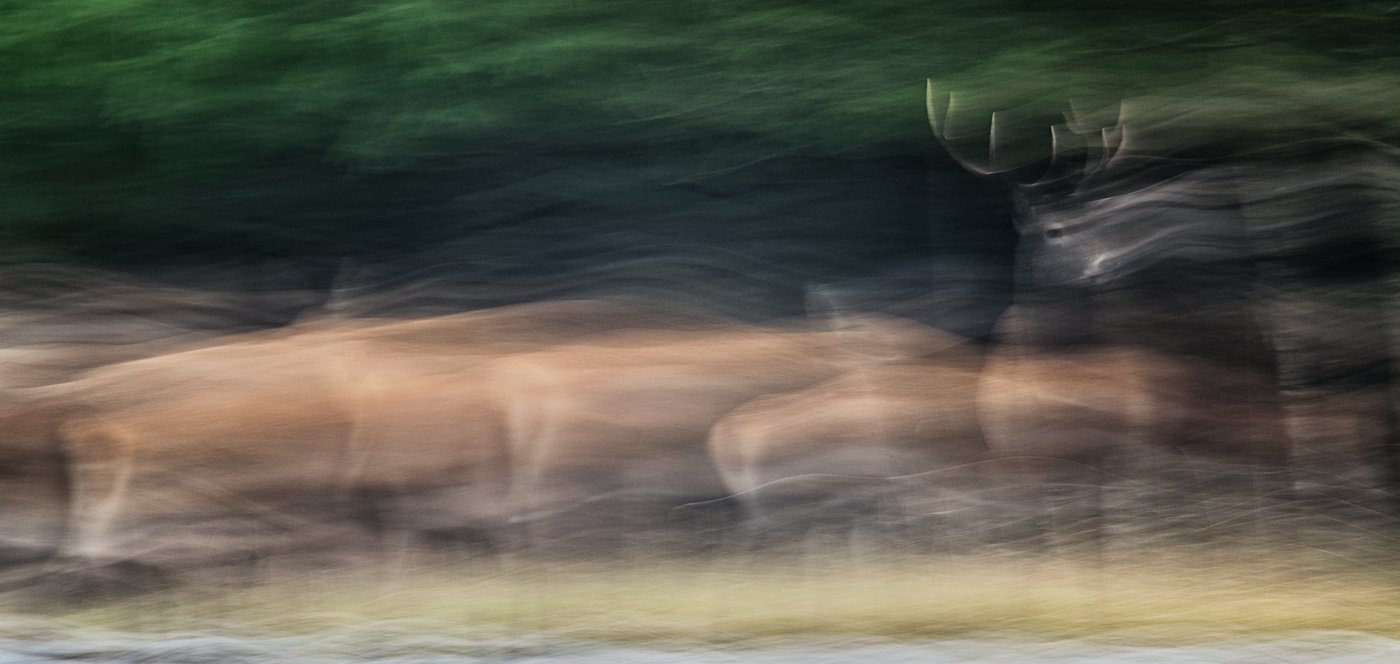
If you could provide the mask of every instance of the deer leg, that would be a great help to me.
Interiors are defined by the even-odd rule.
[[[89,560],[100,560],[112,557],[113,549],[110,532],[126,497],[134,467],[134,449],[130,438],[115,428],[96,422],[89,422],[72,427],[63,436],[70,464],[70,506],[67,531],[61,550],[63,556]]]

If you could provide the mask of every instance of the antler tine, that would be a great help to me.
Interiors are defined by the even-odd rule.
[[[1067,151],[1067,145],[1074,136],[1072,128],[1063,124],[1050,125],[1051,141],[1051,154],[1049,167],[1052,171],[1061,162],[1061,155]]]
[[[991,114],[990,125],[988,136],[988,167],[992,172],[996,172],[998,131],[998,112],[994,110]]]
[[[1084,100],[1066,99],[1068,110],[1062,112],[1069,129],[1076,134],[1085,135],[1098,133],[1103,127],[1113,126],[1121,123],[1124,112],[1123,100],[1119,99],[1117,107],[1111,109],[1107,106],[1100,107]]]
[[[1120,155],[1124,153],[1124,146],[1126,138],[1126,128],[1122,123],[1110,128],[1105,128],[1102,132],[1102,139],[1104,147],[1104,158],[1101,167],[1105,169],[1113,165]]]
[[[1087,114],[1078,109],[1075,100],[1066,100],[1068,108],[1062,114],[1065,120],[1065,124],[1069,130],[1079,134],[1089,133],[1091,130],[1086,127],[1088,120]]]
[[[1051,150],[1050,161],[1041,177],[1034,181],[1020,185],[1021,189],[1030,190],[1055,185],[1075,176],[1075,171],[1083,172],[1084,167],[1060,173],[1056,173],[1063,161],[1063,157],[1076,147],[1086,145],[1084,139],[1070,127],[1064,124],[1055,124],[1050,126],[1051,142]]]
[[[1124,124],[1125,104],[1125,100],[1121,97],[1118,102],[1118,107],[1114,119],[1114,127],[1120,127]]]
[[[1125,131],[1125,117],[1130,113],[1131,109],[1126,100],[1120,98],[1112,113],[1110,124],[1107,110],[1096,113],[1101,116],[1095,124],[1104,123],[1096,129],[1090,129],[1090,124],[1081,121],[1086,119],[1078,109],[1071,111],[1081,123],[1081,134],[1085,139],[1085,145],[1089,153],[1087,157],[1084,170],[1086,175],[1102,172],[1110,168],[1115,162],[1116,157],[1121,153]]]
[[[940,126],[940,119],[937,111],[935,99],[935,90],[934,85],[931,79],[926,79],[926,113],[932,132],[937,140],[941,143],[946,142],[944,130]]]

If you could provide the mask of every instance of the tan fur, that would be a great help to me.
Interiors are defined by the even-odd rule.
[[[861,484],[878,487],[881,481],[901,480],[913,487],[928,481],[957,482],[956,478],[919,478],[933,471],[956,469],[951,472],[965,477],[978,471],[974,464],[986,456],[974,410],[980,361],[974,348],[949,350],[930,360],[864,368],[798,392],[761,397],[731,412],[712,429],[708,445],[729,490],[756,518],[762,518],[760,505],[788,499],[799,500],[860,489]]]
[[[499,413],[487,398],[482,364],[501,355],[626,326],[699,327],[717,324],[713,319],[658,307],[632,306],[625,302],[574,302],[525,305],[425,320],[389,321],[322,321],[274,331],[232,336],[189,350],[99,368],[67,383],[19,392],[21,402],[7,418],[12,424],[46,417],[44,428],[66,456],[72,485],[63,554],[87,557],[128,557],[183,541],[181,523],[236,517],[282,536],[313,538],[344,518],[322,519],[322,513],[343,517],[354,492],[369,489],[406,502],[393,516],[405,527],[433,527],[450,518],[469,523],[500,518],[508,469]]]
[[[582,507],[607,496],[649,497],[659,493],[661,504],[723,495],[724,489],[704,446],[708,430],[728,411],[758,396],[800,388],[875,361],[918,354],[948,345],[949,335],[911,325],[870,319],[850,322],[837,331],[821,332],[772,330],[746,327],[696,332],[624,333],[508,358],[496,364],[494,380],[502,404],[510,413],[510,452],[517,466],[512,498],[522,520],[533,521]]]

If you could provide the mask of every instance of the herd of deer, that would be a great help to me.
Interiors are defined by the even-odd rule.
[[[1150,454],[1213,457],[1282,469],[1291,452],[1285,428],[1301,426],[1240,397],[1202,399],[1193,385],[1250,382],[1240,371],[1131,346],[1050,348],[1018,343],[981,344],[900,319],[850,315],[825,325],[756,326],[668,307],[615,300],[579,300],[527,304],[425,319],[320,321],[190,343],[190,347],[86,370],[49,384],[11,384],[0,418],[0,499],[6,503],[5,550],[7,560],[155,560],[244,549],[272,539],[312,538],[319,527],[384,536],[472,538],[496,548],[525,539],[539,547],[620,524],[659,526],[681,506],[724,500],[741,509],[744,533],[781,530],[794,506],[828,517],[874,497],[918,505],[924,496],[998,486],[1077,488],[1079,505],[1097,503],[1104,484]],[[1003,319],[1003,331],[1017,325],[1014,310]]]

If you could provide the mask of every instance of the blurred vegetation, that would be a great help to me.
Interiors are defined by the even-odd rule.
[[[1265,118],[1231,117],[1242,124],[1284,115],[1314,123],[1353,124],[1384,135],[1400,127],[1400,45],[1394,38],[1400,6],[1393,2],[1162,1],[1133,6],[1090,0],[1061,4],[1015,0],[967,2],[681,0],[667,4],[546,0],[488,3],[435,0],[232,0],[216,3],[187,0],[21,0],[0,5],[0,181],[5,203],[0,239],[12,254],[31,250],[113,263],[217,256],[291,258],[406,252],[513,218],[481,214],[542,196],[564,206],[585,205],[609,185],[584,182],[593,163],[664,169],[663,182],[674,182],[674,171],[725,172],[778,156],[846,160],[911,156],[917,164],[935,150],[923,120],[922,85],[926,76],[996,105],[1079,98],[1110,100],[1150,93],[1253,99]],[[510,187],[544,173],[562,174],[533,190]],[[560,180],[581,190],[559,198]]]
[[[476,565],[451,565],[383,573],[368,569],[339,569],[316,576],[274,576],[252,586],[207,585],[45,612],[74,627],[144,633],[299,634],[327,634],[354,626],[369,631],[386,626],[426,636],[458,633],[479,643],[491,637],[528,636],[669,647],[798,637],[792,643],[876,636],[906,639],[979,638],[1105,639],[1124,644],[1176,646],[1250,637],[1275,638],[1335,632],[1397,637],[1400,614],[1395,576],[1383,568],[1314,551],[1223,547],[1196,551],[1133,549],[1114,562],[1054,556],[978,557],[904,555],[854,561],[836,552],[797,559],[724,557],[680,563],[634,561],[623,564],[524,565],[487,571]]]

